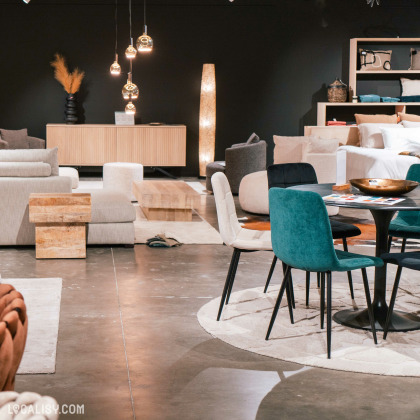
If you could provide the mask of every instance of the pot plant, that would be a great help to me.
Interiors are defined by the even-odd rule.
[[[76,94],[79,90],[85,73],[77,68],[76,67],[72,73],[70,73],[66,64],[64,57],[56,52],[54,60],[50,63],[54,70],[54,77],[63,87],[67,93],[65,109],[65,120],[67,124],[74,124],[78,121],[77,113]]]

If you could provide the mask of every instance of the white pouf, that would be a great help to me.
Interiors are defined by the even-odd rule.
[[[143,165],[136,163],[114,162],[104,164],[103,169],[103,185],[104,189],[114,189],[125,193],[131,201],[136,201],[136,199],[132,192],[133,185],[133,181],[143,181]]]
[[[267,171],[260,171],[258,172],[251,173],[242,178],[239,188],[239,202],[242,209],[247,212],[266,215],[269,214],[268,187]]]
[[[66,176],[71,178],[72,182],[72,189],[74,189],[78,188],[79,184],[79,174],[77,170],[77,169],[70,167],[59,167],[59,176]]]
[[[241,181],[239,189],[239,202],[241,207],[244,211],[252,213],[268,215],[269,213],[268,184],[267,171],[259,171],[246,175]],[[327,211],[329,216],[337,215],[339,211],[339,207],[327,206]]]

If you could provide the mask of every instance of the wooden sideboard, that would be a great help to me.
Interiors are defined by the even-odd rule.
[[[140,163],[146,166],[161,166],[165,167],[180,166],[186,166],[186,125],[162,125],[158,126],[144,125],[124,126],[88,124],[77,125],[55,124],[47,124],[47,148],[58,147],[59,165],[88,166],[101,166],[105,163],[112,162],[133,162]]]

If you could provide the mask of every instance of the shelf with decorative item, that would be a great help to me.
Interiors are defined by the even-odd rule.
[[[420,79],[420,70],[412,70],[408,69],[410,65],[408,61],[410,47],[420,48],[420,38],[350,38],[349,77],[349,95],[354,96],[358,95],[358,80],[374,80],[394,79],[400,76],[413,76]],[[395,51],[397,49],[403,49],[406,58],[401,59],[402,50],[399,56],[401,60],[395,60],[393,53],[390,66],[400,68],[400,69],[380,70],[368,71],[360,69],[359,62],[359,48],[365,48],[368,50],[376,48],[384,50],[388,47]],[[402,69],[405,65],[407,69]],[[378,47],[372,47],[376,45]]]

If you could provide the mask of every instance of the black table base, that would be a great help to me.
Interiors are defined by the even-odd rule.
[[[347,326],[358,329],[371,330],[367,309],[355,311],[353,310],[343,310],[338,312],[333,315],[333,319],[338,323]],[[390,324],[389,331],[402,332],[410,331],[420,329],[420,318],[412,314],[394,310]],[[382,331],[385,324],[386,314],[374,310],[376,323],[375,326],[377,331]]]

